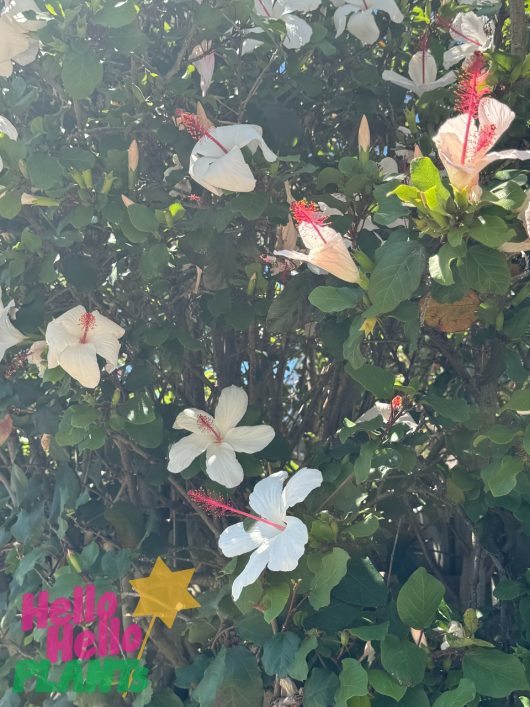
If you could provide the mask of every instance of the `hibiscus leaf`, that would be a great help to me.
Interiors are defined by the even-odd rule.
[[[335,695],[335,707],[348,707],[350,698],[355,697],[362,697],[368,694],[368,674],[359,661],[354,659],[346,658],[342,663],[342,669],[339,677],[340,685]]]
[[[349,557],[348,553],[341,548],[335,548],[329,553],[317,558],[319,562],[318,567],[314,572],[314,576],[311,582],[311,591],[309,597],[309,601],[313,608],[318,609],[329,605],[331,591],[342,579],[346,575]]]
[[[392,311],[403,301],[409,298],[418,288],[425,266],[425,251],[420,243],[413,241],[408,241],[401,238],[390,239],[379,249],[376,265],[369,280],[368,293],[373,306],[369,311],[369,316]]]
[[[505,256],[498,251],[481,245],[475,245],[469,249],[459,268],[462,278],[469,288],[485,294],[504,294],[508,288],[510,281],[510,274]]]
[[[295,656],[300,644],[300,637],[294,633],[287,631],[288,632],[277,633],[264,644],[262,659],[263,668],[267,674],[272,675],[285,676],[294,660]]]

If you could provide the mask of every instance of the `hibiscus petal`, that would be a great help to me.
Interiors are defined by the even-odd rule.
[[[334,275],[338,278],[351,283],[359,282],[359,272],[346,247],[342,238],[339,236],[320,248],[310,251],[309,256],[311,262],[315,265]]]
[[[172,473],[180,473],[189,467],[196,457],[205,451],[208,442],[202,437],[197,435],[192,434],[182,438],[171,446],[169,452],[169,457],[168,470]]]
[[[349,3],[337,9],[334,15],[333,19],[336,31],[336,37],[339,37],[343,33],[346,28],[347,20],[349,15],[358,11],[356,7]]]
[[[242,426],[234,428],[228,431],[224,437],[224,440],[233,447],[236,452],[250,453],[254,453],[262,450],[271,442],[275,435],[274,429],[267,425],[257,425],[255,426]]]
[[[108,318],[102,315],[98,311],[93,311],[92,314],[96,323],[89,333],[90,338],[95,338],[101,336],[111,336],[119,339],[121,337],[125,334],[125,330],[120,326]]]
[[[419,51],[413,55],[409,63],[409,75],[411,79],[416,86],[420,86],[427,83],[431,83],[436,80],[437,72],[437,67],[435,59],[430,52]]]
[[[407,90],[412,91],[417,87],[414,82],[407,78],[402,76],[396,72],[392,70],[384,70],[382,74],[382,80],[389,81]]]
[[[219,444],[210,444],[207,448],[206,473],[212,480],[228,488],[232,488],[240,484],[244,478],[244,473],[240,464],[237,460],[233,448],[228,444],[223,443]]]
[[[303,501],[311,492],[322,484],[323,480],[322,474],[319,470],[311,468],[302,468],[291,477],[285,486],[282,496],[285,508],[289,508],[298,503]]]
[[[396,23],[400,23],[403,21],[404,17],[402,13],[396,3],[392,0],[371,0],[370,7],[379,10],[386,12],[390,17],[392,21]]]
[[[222,195],[223,190],[235,192],[250,192],[254,190],[256,181],[239,148],[234,147],[228,153],[216,158],[194,156],[192,152],[190,160],[189,174],[194,180],[210,191],[218,196]]]
[[[244,587],[248,586],[254,583],[265,568],[269,559],[269,550],[267,545],[263,545],[253,552],[248,561],[246,566],[239,576],[234,581],[232,587],[232,595],[235,601],[239,598]]]
[[[241,555],[254,550],[258,547],[260,543],[253,539],[251,535],[244,529],[244,524],[239,522],[225,529],[219,538],[218,543],[219,548],[226,557],[233,557]]]
[[[79,305],[65,312],[50,323],[47,328],[46,337],[48,341],[48,331],[53,339],[55,336],[64,337],[68,335],[68,342],[71,343],[80,339],[83,331],[83,327],[81,323],[81,317],[86,314],[86,310],[83,306]],[[49,341],[49,345],[56,345],[53,341]]]
[[[456,45],[444,52],[443,59],[443,64],[445,69],[448,69],[469,56],[473,55],[477,48],[474,44],[468,43]]]
[[[20,343],[26,338],[12,323],[9,315],[15,311],[14,301],[10,301],[7,306],[0,310],[0,362],[2,359],[7,349]]]
[[[310,41],[312,34],[312,27],[304,20],[294,15],[288,14],[284,14],[281,19],[285,22],[287,32],[283,43],[286,48],[295,50],[299,49]]]
[[[484,128],[491,125],[495,127],[494,141],[487,146],[490,147],[497,142],[510,126],[515,117],[515,113],[505,104],[493,98],[484,98],[479,102],[478,113],[478,117],[480,128]]]
[[[288,475],[286,471],[280,471],[272,474],[258,482],[255,486],[249,497],[249,504],[256,514],[274,522],[283,522],[285,510],[282,501],[283,484]]]
[[[14,141],[18,140],[18,132],[14,125],[8,119],[3,116],[0,116],[0,132],[5,133],[8,138]]]
[[[97,360],[95,347],[89,343],[83,344],[77,343],[66,347],[58,356],[59,365],[73,378],[79,382],[83,387],[94,388],[100,383],[100,369]]]
[[[373,44],[379,38],[380,32],[379,28],[373,16],[371,11],[364,11],[355,14],[350,17],[347,24],[347,30],[364,44]]]
[[[106,369],[109,373],[115,369],[117,365],[120,348],[120,343],[117,338],[110,336],[104,336],[92,337],[92,341],[90,341],[95,347],[97,354],[106,360],[107,364]]]
[[[308,539],[308,533],[307,528],[303,522],[296,517],[288,516],[285,520],[286,526],[285,530],[281,532],[270,541],[268,566],[270,570],[286,572],[294,570],[297,566],[300,559],[304,553],[304,549]]]
[[[215,422],[222,436],[224,436],[226,432],[237,425],[243,417],[248,407],[248,396],[246,392],[243,388],[233,385],[222,389],[215,412]]]
[[[204,411],[193,408],[187,408],[178,415],[173,425],[174,429],[183,429],[198,435],[203,436],[210,444],[215,438],[215,433],[217,430],[214,418]]]

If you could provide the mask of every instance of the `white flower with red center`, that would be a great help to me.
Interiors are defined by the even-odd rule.
[[[262,450],[271,442],[275,435],[274,429],[268,425],[238,426],[248,407],[248,396],[242,388],[230,385],[221,392],[214,417],[204,411],[193,408],[186,409],[178,415],[173,428],[186,430],[192,433],[174,444],[170,447],[168,470],[172,473],[181,473],[200,455],[206,451],[206,473],[214,481],[228,488],[235,487],[243,481],[244,475],[243,469],[236,457],[236,452],[251,454]]]
[[[215,68],[215,54],[212,48],[212,40],[204,40],[193,48],[189,58],[194,65],[200,76],[200,85],[203,97],[206,95],[212,81]]]
[[[34,61],[38,52],[39,46],[38,40],[31,37],[31,33],[36,32],[46,23],[42,20],[30,20],[22,13],[33,12],[43,17],[33,0],[13,0],[7,3],[4,10],[0,15],[0,76],[9,77],[13,70],[13,62],[25,66]]]
[[[472,57],[475,52],[485,52],[493,47],[493,27],[491,21],[483,16],[478,16],[473,12],[457,13],[452,22],[440,16],[437,20],[438,25],[448,30],[456,44],[444,53],[443,60],[444,68],[448,69],[464,59]]]
[[[240,575],[234,581],[232,587],[232,597],[238,599],[244,587],[250,585],[257,580],[262,571],[267,567],[272,571],[288,572],[294,570],[303,554],[308,540],[308,531],[304,523],[298,518],[286,514],[289,508],[303,501],[311,492],[322,484],[323,478],[321,472],[315,469],[303,468],[297,472],[284,484],[289,475],[284,471],[279,471],[263,479],[257,483],[249,497],[249,504],[256,515],[240,511],[219,500],[200,492],[188,492],[192,500],[208,510],[222,514],[226,512],[238,514],[256,521],[250,528],[246,529],[242,521],[225,529],[218,540],[219,548],[226,557],[234,557],[251,552],[247,565]]]
[[[332,0],[333,4],[338,8],[334,15],[334,21],[337,38],[346,30],[365,44],[372,44],[379,39],[380,31],[373,15],[373,11],[383,11],[389,14],[391,20],[396,23],[401,23],[404,17],[394,0]]]
[[[383,71],[382,78],[404,88],[418,96],[441,87],[446,86],[453,82],[456,77],[455,73],[452,71],[437,79],[437,68],[435,59],[429,50],[425,46],[413,55],[409,63],[408,73],[410,78],[402,76],[394,71],[388,70]]]
[[[305,20],[297,16],[294,12],[310,12],[316,10],[321,5],[321,0],[255,0],[254,10],[257,15],[264,18],[283,21],[285,25],[286,33],[283,44],[288,49],[299,49],[310,41],[312,34],[312,28]],[[251,52],[263,44],[261,41],[249,38],[244,40],[241,53],[243,55]],[[262,28],[252,28],[249,32],[255,35],[263,32]]]
[[[13,324],[11,320],[15,318],[17,309],[16,309],[14,300],[10,300],[6,306],[3,305],[2,292],[0,287],[0,362],[5,354],[6,350],[21,343],[26,338]]]
[[[209,128],[201,124],[196,115],[177,110],[178,123],[198,140],[193,149],[190,157],[189,174],[197,183],[220,197],[224,191],[237,192],[250,192],[254,190],[256,181],[242,153],[242,148],[246,147],[254,154],[259,147],[268,163],[276,161],[277,157],[267,146],[262,136],[262,127],[255,125],[231,125]]]
[[[395,396],[390,403],[386,403],[378,401],[370,408],[358,418],[354,421],[357,423],[367,422],[381,416],[385,425],[404,424],[412,431],[416,429],[418,425],[410,414],[403,411],[403,401],[401,396]]]
[[[446,121],[433,139],[452,186],[458,190],[464,191],[474,200],[480,198],[479,176],[481,171],[494,161],[502,159],[530,159],[530,150],[520,150],[512,149],[495,152],[489,151],[508,129],[515,117],[514,112],[506,105],[492,98],[484,97],[491,90],[486,86],[487,74],[483,69],[483,61],[478,54],[467,70],[460,88],[459,107],[461,114]]]
[[[119,339],[126,333],[124,329],[96,311],[88,313],[84,307],[79,305],[66,312],[49,323],[46,330],[46,341],[48,345],[48,368],[61,367],[84,387],[95,388],[100,382],[100,366],[97,360],[99,354],[107,363],[105,367],[107,372],[111,372],[116,368],[120,349]]]
[[[342,236],[329,225],[328,216],[320,211],[315,203],[303,200],[291,202],[291,213],[297,225],[299,233],[305,246],[308,250],[307,254],[289,250],[274,251],[274,255],[279,255],[290,259],[306,262],[323,270],[345,281],[354,283],[359,281],[359,272],[347,249]]]

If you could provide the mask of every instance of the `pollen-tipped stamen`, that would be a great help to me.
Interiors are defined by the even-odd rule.
[[[227,155],[228,150],[202,125],[198,116],[180,109],[176,109],[175,112],[177,123],[183,127],[194,139],[198,140],[205,136],[215,144]]]
[[[96,318],[91,312],[87,312],[80,317],[80,323],[83,329],[82,334],[80,339],[80,343],[87,343],[88,335],[89,331],[95,327],[96,323]]]
[[[251,519],[255,521],[264,523],[273,527],[281,531],[285,530],[285,526],[255,515],[251,514],[228,505],[221,498],[217,498],[200,490],[192,490],[188,492],[189,498],[197,505],[203,509],[218,516],[227,513],[231,513]]]
[[[323,242],[327,243],[320,229],[329,225],[329,222],[327,216],[321,212],[316,204],[305,199],[291,202],[291,214],[297,225],[304,223],[311,225],[315,230]]]

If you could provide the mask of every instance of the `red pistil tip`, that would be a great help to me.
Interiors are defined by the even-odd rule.
[[[478,107],[481,99],[491,93],[491,88],[488,84],[489,74],[484,56],[479,52],[475,52],[469,64],[463,71],[458,82],[456,90],[457,97],[456,106],[459,113],[468,115],[473,118],[477,117]]]
[[[195,139],[198,140],[204,136],[208,131],[201,125],[199,117],[196,115],[185,111],[181,109],[176,109],[175,112],[177,126],[181,127]]]
[[[402,408],[403,404],[403,398],[398,395],[393,398],[391,402],[391,406],[392,410],[399,410]]]
[[[320,211],[318,205],[305,199],[297,201],[293,201],[290,206],[292,217],[298,225],[302,223],[307,223],[314,226],[319,227],[328,225],[328,217]]]
[[[224,499],[220,496],[217,496],[213,494],[209,495],[202,490],[191,490],[187,492],[188,497],[198,506],[204,510],[218,517],[225,515],[229,511],[229,507],[224,503]]]

